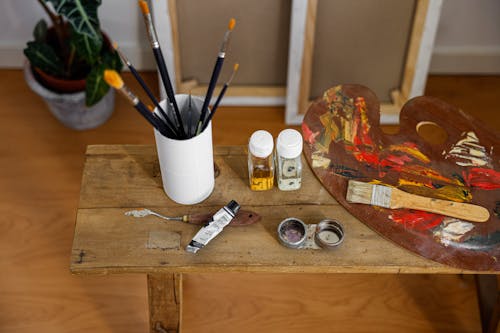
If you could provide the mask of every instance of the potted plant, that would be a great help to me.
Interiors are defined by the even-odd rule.
[[[34,40],[28,42],[24,52],[29,62],[25,66],[24,70],[26,80],[31,89],[44,98],[50,110],[62,123],[71,128],[78,129],[87,129],[99,126],[109,118],[114,108],[114,92],[103,79],[103,73],[106,68],[110,68],[120,71],[122,64],[117,53],[112,46],[110,41],[101,31],[98,16],[98,8],[102,0],[38,0],[50,18],[52,26],[48,27],[44,19],[40,20],[36,25],[33,32]]]

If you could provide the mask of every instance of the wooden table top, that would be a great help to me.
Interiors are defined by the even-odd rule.
[[[220,170],[220,174],[216,179],[214,193],[201,204],[190,206],[181,206],[170,200],[163,191],[155,147],[150,145],[89,145],[87,150],[70,264],[71,272],[81,274],[181,272],[179,273],[236,271],[244,272],[367,273],[476,273],[471,271],[464,271],[437,263],[416,255],[381,237],[355,218],[336,202],[322,186],[305,163],[301,190],[285,192],[276,189],[263,192],[254,192],[249,189],[247,171],[246,148],[242,146],[220,146],[214,148],[214,159]],[[236,200],[243,209],[255,211],[262,216],[261,221],[249,226],[227,227],[204,248],[196,254],[187,253],[184,248],[201,226],[162,220],[154,216],[139,218],[124,215],[128,211],[139,208],[147,208],[169,216],[197,213],[215,212],[232,199]],[[308,224],[314,224],[325,218],[337,219],[343,224],[345,235],[344,242],[334,250],[299,250],[286,248],[279,243],[276,230],[279,223],[287,217],[296,217]]]

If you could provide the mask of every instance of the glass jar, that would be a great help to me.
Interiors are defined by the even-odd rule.
[[[274,172],[273,151],[274,145],[272,135],[268,132],[264,130],[258,130],[252,134],[249,141],[248,162],[249,181],[250,189],[254,191],[262,191],[272,189],[274,180]]]
[[[277,139],[276,148],[277,180],[279,189],[283,191],[297,190],[301,187],[302,169],[301,154],[302,152],[303,142],[301,134],[297,131],[293,129],[286,129],[281,131]]]

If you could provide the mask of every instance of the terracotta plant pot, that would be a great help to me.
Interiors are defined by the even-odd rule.
[[[69,80],[55,77],[48,74],[36,67],[31,66],[31,68],[34,73],[36,79],[43,85],[51,90],[55,92],[66,93],[71,93],[80,92],[85,90],[86,81],[85,79],[73,80]]]

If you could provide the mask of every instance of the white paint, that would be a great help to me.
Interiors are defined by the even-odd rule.
[[[458,219],[454,218],[446,217],[443,221],[439,229],[434,232],[434,236],[442,243],[449,246],[450,242],[459,242],[466,233],[470,232],[474,228],[474,224]]]
[[[460,140],[455,144],[451,148],[447,154],[446,153],[445,159],[452,157],[458,159],[455,163],[460,166],[484,166],[489,165],[490,157],[487,155],[486,148],[480,145],[479,140],[474,132],[470,131],[471,132],[463,133],[464,138]]]
[[[125,212],[124,215],[128,216],[132,216],[137,218],[141,218],[152,214],[152,212],[150,210],[146,209],[142,209],[138,210],[133,210]]]

